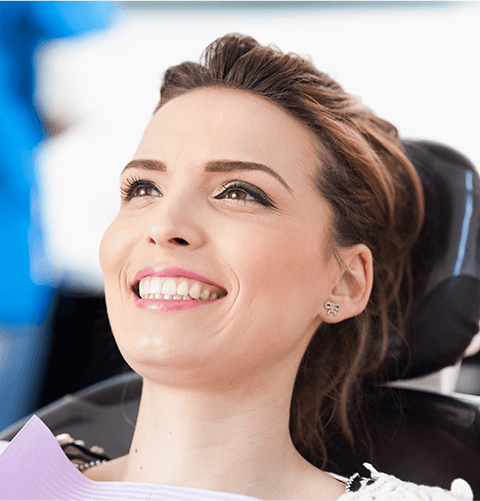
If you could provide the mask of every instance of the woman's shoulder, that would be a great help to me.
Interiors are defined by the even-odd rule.
[[[473,500],[473,493],[468,483],[462,479],[453,480],[450,490],[446,490],[442,488],[416,484],[411,482],[403,481],[392,475],[379,472],[370,464],[366,463],[364,465],[371,473],[371,478],[363,478],[356,474],[351,477],[347,482],[346,493],[341,496],[338,501],[363,500],[371,500],[382,501],[420,499],[424,500],[447,501],[456,501],[461,500],[468,501]]]

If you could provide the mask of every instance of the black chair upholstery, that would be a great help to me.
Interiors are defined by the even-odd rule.
[[[405,147],[422,180],[425,194],[427,215],[422,233],[413,251],[415,262],[415,301],[406,340],[401,340],[392,347],[395,364],[391,374],[393,380],[399,374],[410,377],[426,374],[456,363],[478,330],[480,311],[480,180],[472,164],[462,155],[442,145],[428,142],[405,142]],[[404,480],[449,488],[453,479],[460,477],[470,482],[476,498],[480,497],[480,396],[477,403],[467,403],[455,397],[392,387],[378,405],[379,422],[373,431],[374,465],[378,470],[393,474]],[[142,378],[133,373],[114,377],[72,395],[68,395],[36,413],[55,434],[66,432],[85,441],[87,446],[98,445],[104,447],[107,455],[112,458],[127,454],[132,437],[141,393]],[[361,464],[368,459],[361,449],[354,451],[336,451],[341,459],[335,468],[335,472],[348,476],[357,471],[367,475]],[[27,418],[0,433],[0,439],[11,440],[26,422]]]
[[[420,176],[424,191],[426,215],[421,235],[413,250],[414,260],[415,299],[412,314],[408,324],[406,344],[399,339],[393,353],[396,361],[390,375],[390,379],[419,377],[454,364],[458,361],[479,329],[480,309],[480,179],[474,167],[468,159],[454,150],[441,144],[423,141],[403,142],[408,155]]]
[[[476,499],[480,499],[480,397],[472,397],[472,402],[467,403],[457,397],[422,391],[396,387],[390,388],[383,399],[377,403],[377,415],[372,428],[373,457],[369,461],[380,471],[392,474],[403,480],[425,485],[438,486],[449,489],[453,479],[463,478],[470,484]],[[346,476],[357,470],[362,475],[369,476],[362,466],[369,452],[361,446],[354,451],[346,446],[335,452],[335,462],[329,468]]]
[[[50,428],[55,435],[62,433],[68,433],[76,439],[83,439],[87,446],[99,445],[105,449],[105,454],[111,459],[127,454],[132,438],[137,415],[142,385],[142,377],[133,372],[109,378],[72,395],[68,395],[34,413]],[[0,440],[11,440],[30,418],[26,417],[0,433]]]

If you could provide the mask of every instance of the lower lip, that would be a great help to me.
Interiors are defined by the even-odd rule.
[[[192,309],[203,305],[215,303],[225,298],[226,296],[213,300],[175,300],[153,299],[141,299],[135,296],[135,306],[140,309],[159,311],[167,312],[174,311],[180,311],[188,309]]]

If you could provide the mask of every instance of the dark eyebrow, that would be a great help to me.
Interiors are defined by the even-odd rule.
[[[269,167],[265,165],[253,162],[234,161],[222,160],[208,161],[205,167],[205,171],[210,172],[227,172],[243,170],[257,170],[265,172],[271,175],[277,179],[285,188],[291,192],[293,191],[279,174]]]
[[[134,160],[128,163],[123,170],[122,175],[128,168],[139,168],[149,170],[166,172],[167,170],[166,165],[162,162],[158,160],[145,160],[142,159],[138,160]]]
[[[276,178],[288,191],[293,192],[293,191],[279,174],[269,167],[265,165],[253,162],[222,160],[208,161],[205,166],[205,172],[228,172],[244,170],[256,170],[265,172]],[[149,170],[167,172],[167,167],[162,161],[156,160],[138,159],[140,160],[133,160],[127,164],[122,173],[129,168],[140,168]]]

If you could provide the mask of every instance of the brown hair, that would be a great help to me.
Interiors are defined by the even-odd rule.
[[[247,91],[271,100],[314,132],[319,140],[319,165],[312,180],[332,208],[331,249],[362,243],[372,250],[375,275],[372,294],[366,309],[358,316],[336,324],[323,323],[314,334],[298,370],[291,404],[290,427],[293,442],[303,455],[323,468],[327,462],[328,455],[342,440],[353,445],[369,435],[362,412],[366,385],[378,380],[393,339],[404,334],[406,314],[412,298],[410,249],[421,231],[424,211],[422,186],[417,174],[403,149],[394,126],[378,117],[327,75],[319,71],[308,61],[296,55],[283,53],[277,49],[262,46],[250,37],[235,34],[222,37],[207,47],[200,63],[186,62],[168,69],[164,77],[159,108],[171,99],[196,88],[224,87]]]

